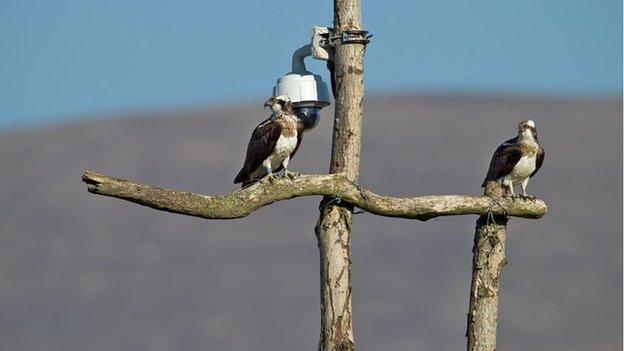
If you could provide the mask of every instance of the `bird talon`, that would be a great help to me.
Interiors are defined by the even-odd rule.
[[[267,175],[266,178],[269,183],[273,185],[277,179],[277,176],[273,173],[271,173]]]
[[[284,172],[284,176],[290,179],[290,180],[294,180],[300,177],[300,173],[288,171],[287,170]]]

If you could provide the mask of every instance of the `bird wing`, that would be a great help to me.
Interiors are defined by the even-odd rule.
[[[488,181],[493,181],[501,177],[508,175],[513,169],[522,156],[522,153],[519,146],[516,145],[516,138],[508,140],[499,146],[494,153],[491,160],[488,172],[483,182],[482,187],[485,187]]]
[[[234,180],[234,184],[249,180],[250,173],[251,173],[261,166],[262,162],[268,158],[274,150],[276,144],[281,134],[282,130],[281,125],[277,122],[267,119],[258,125],[253,132],[247,148],[246,156],[243,167]]]
[[[530,176],[531,177],[533,177],[538,171],[541,167],[543,163],[545,156],[545,149],[542,147],[540,147],[536,158],[536,167],[534,171]]]

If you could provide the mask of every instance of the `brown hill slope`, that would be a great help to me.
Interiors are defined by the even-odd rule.
[[[224,193],[233,189],[232,179],[241,164],[251,129],[265,116],[260,103],[253,107],[231,108],[206,112],[83,122],[48,129],[0,135],[0,234],[0,337],[6,350],[314,350],[318,333],[318,259],[313,227],[317,217],[318,197],[279,203],[237,221],[207,221],[159,212],[87,193],[79,180],[82,168],[177,189],[205,193]],[[512,219],[509,228],[509,263],[503,274],[499,342],[500,350],[621,350],[622,311],[622,133],[622,100],[569,100],[520,97],[404,96],[369,98],[364,125],[361,184],[382,193],[404,195],[481,192],[480,185],[494,147],[515,133],[517,122],[529,116],[537,121],[541,141],[548,151],[545,165],[528,189],[548,202],[549,214],[540,221]],[[463,350],[474,217],[445,218],[424,222],[357,215],[353,239],[355,336],[360,350]],[[330,152],[331,112],[327,111],[318,128],[307,135],[291,168],[304,173],[326,172]]]

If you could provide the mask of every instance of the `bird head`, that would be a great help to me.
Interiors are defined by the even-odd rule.
[[[272,111],[273,115],[277,115],[283,111],[292,111],[292,105],[291,101],[289,97],[285,95],[279,95],[281,96],[272,97],[267,100],[264,104],[265,108],[269,107]]]
[[[537,135],[535,122],[532,120],[528,119],[528,120],[523,121],[518,124],[518,132],[520,136],[532,138],[537,141]]]

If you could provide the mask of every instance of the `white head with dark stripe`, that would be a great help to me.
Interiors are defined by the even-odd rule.
[[[279,95],[281,96],[272,97],[267,100],[264,105],[266,109],[268,106],[272,111],[272,115],[275,116],[279,115],[282,112],[288,112],[293,113],[292,105],[291,101],[289,97],[285,95]]]
[[[537,135],[535,122],[532,120],[528,119],[528,120],[523,121],[518,124],[518,133],[521,138],[528,138],[537,141]]]

